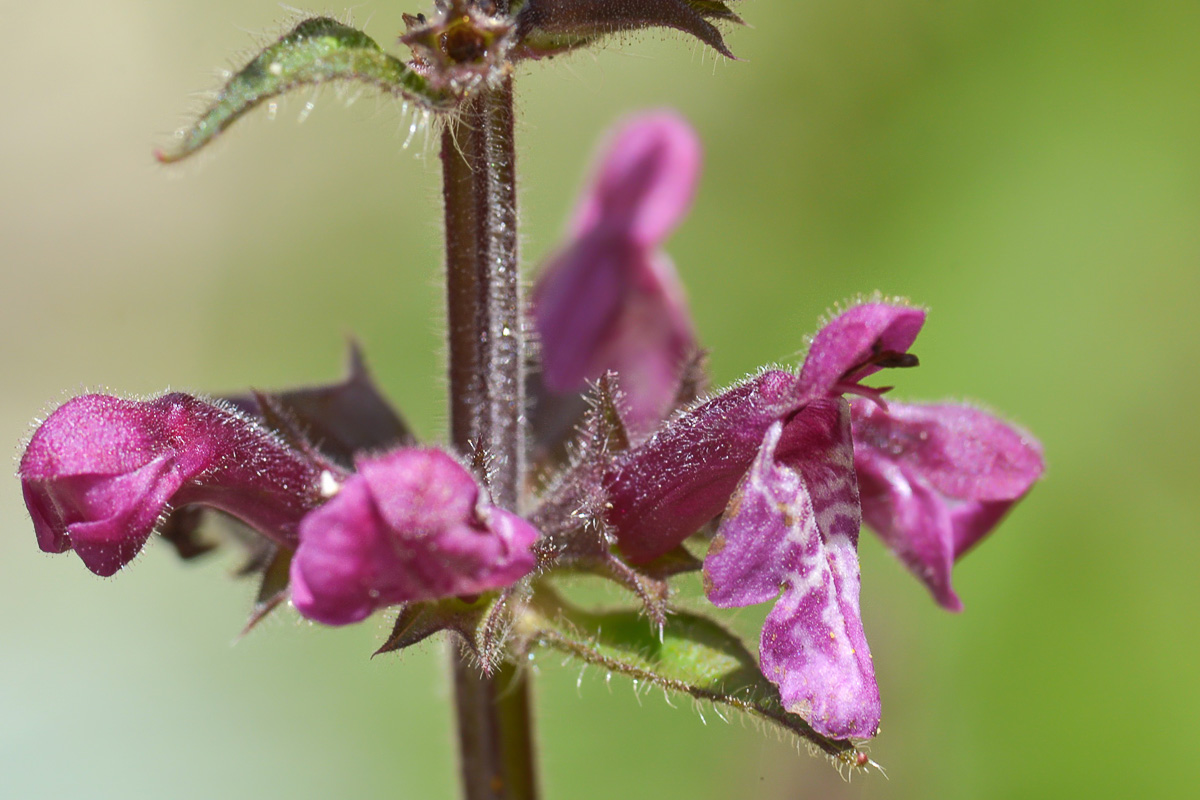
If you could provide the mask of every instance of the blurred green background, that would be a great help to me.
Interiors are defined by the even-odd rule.
[[[737,7],[752,25],[727,37],[744,64],[723,62],[675,33],[649,32],[592,52],[520,68],[519,91],[524,257],[531,268],[555,244],[600,130],[629,110],[671,104],[694,121],[707,148],[706,170],[694,211],[668,246],[685,280],[718,384],[770,361],[790,361],[833,302],[876,289],[927,304],[933,313],[918,346],[922,369],[901,375],[897,398],[979,398],[1039,434],[1048,453],[1049,475],[1000,530],[955,571],[966,614],[944,614],[871,536],[862,542],[863,609],[884,699],[884,727],[871,752],[889,771],[844,783],[830,767],[768,734],[668,705],[600,675],[540,658],[538,719],[547,798],[954,798],[1183,796],[1195,790],[1200,537],[1196,535],[1200,265],[1200,6],[1196,3],[998,0],[747,0]],[[139,395],[170,388],[216,391],[323,381],[341,374],[345,335],[361,337],[382,384],[423,434],[437,440],[445,428],[442,368],[438,165],[434,146],[402,147],[407,125],[396,103],[320,92],[307,122],[297,124],[307,92],[241,123],[210,152],[173,170],[156,166],[150,155],[190,113],[188,93],[220,82],[209,68],[233,65],[288,18],[269,0],[61,0],[1,5],[0,162],[0,436],[15,452],[32,419],[84,388]],[[95,579],[74,557],[40,555],[14,479],[0,484],[0,796],[7,798],[454,797],[456,782],[441,646],[368,661],[389,625],[385,614],[353,629],[325,630],[284,611],[235,645],[253,587],[229,580],[233,558],[180,565],[166,546],[155,546],[112,580]],[[366,0],[353,16],[385,44],[424,3]]]

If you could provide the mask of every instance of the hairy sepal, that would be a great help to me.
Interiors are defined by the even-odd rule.
[[[261,567],[261,579],[258,592],[249,618],[242,631],[242,635],[248,633],[285,600],[289,592],[289,569],[294,552],[293,548],[277,547],[271,558]]]
[[[214,102],[195,124],[182,132],[177,147],[155,153],[158,160],[165,163],[181,160],[202,148],[247,112],[266,100],[302,86],[313,86],[334,82],[353,82],[365,84],[435,111],[449,110],[456,100],[450,93],[434,91],[424,79],[400,60],[386,53],[365,33],[327,17],[306,19],[280,39],[265,49],[229,80]]]
[[[484,673],[492,675],[505,656],[505,644],[509,633],[511,606],[520,605],[526,590],[520,583],[501,592],[491,593],[475,598],[445,598],[440,600],[407,603],[401,607],[391,633],[374,655],[398,651],[414,645],[439,632],[449,631],[469,650]]]

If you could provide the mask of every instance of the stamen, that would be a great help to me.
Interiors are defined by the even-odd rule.
[[[878,405],[885,413],[889,408],[881,395],[892,390],[894,386],[878,387],[871,387],[856,383],[841,381],[834,385],[834,394],[845,394],[862,396]]]
[[[877,404],[884,412],[888,408],[881,396],[895,387],[890,386],[875,388],[862,385],[859,380],[866,377],[868,373],[878,369],[899,368],[910,368],[919,366],[919,359],[915,354],[890,350],[879,350],[876,342],[870,356],[859,364],[847,370],[833,388],[834,394],[848,394],[862,396]]]
[[[919,358],[914,354],[905,352],[899,353],[892,351],[885,351],[878,356],[874,361],[875,365],[881,368],[910,368],[919,366]]]

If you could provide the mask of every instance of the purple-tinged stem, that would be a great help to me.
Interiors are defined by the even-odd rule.
[[[452,442],[461,453],[483,452],[486,475],[479,475],[498,506],[517,511],[525,457],[524,356],[517,251],[513,94],[511,77],[498,88],[485,90],[469,100],[443,132],[442,151],[446,237],[450,409]],[[464,794],[466,800],[535,800],[537,795],[528,676],[506,664],[487,677],[457,648],[452,658]]]

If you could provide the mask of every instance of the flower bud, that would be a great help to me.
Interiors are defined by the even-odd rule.
[[[436,449],[400,449],[379,457],[359,457],[357,473],[349,477],[332,499],[305,517],[300,527],[300,544],[291,566],[292,603],[307,617],[333,626],[361,621],[378,608],[398,603],[474,594],[507,586],[532,571],[537,563],[530,547],[539,535],[536,529],[516,514],[491,505],[471,474],[448,454]]]
[[[627,406],[626,424],[637,433],[647,432],[667,414],[677,393],[684,364],[696,347],[692,324],[674,266],[658,247],[689,209],[699,170],[701,148],[691,127],[674,114],[660,112],[638,116],[619,129],[582,197],[571,230],[571,241],[545,266],[534,290],[534,319],[541,343],[545,386],[556,395],[582,391],[587,380],[597,380],[608,371],[615,371]]]
[[[281,544],[294,545],[296,528],[304,513],[319,503],[322,467],[311,458],[287,446],[277,436],[236,411],[175,392],[144,403],[102,395],[79,396],[60,407],[36,430],[21,460],[19,470],[24,495],[42,551],[58,553],[73,549],[93,573],[109,577],[135,557],[168,510],[192,504],[205,505],[227,512]]]

